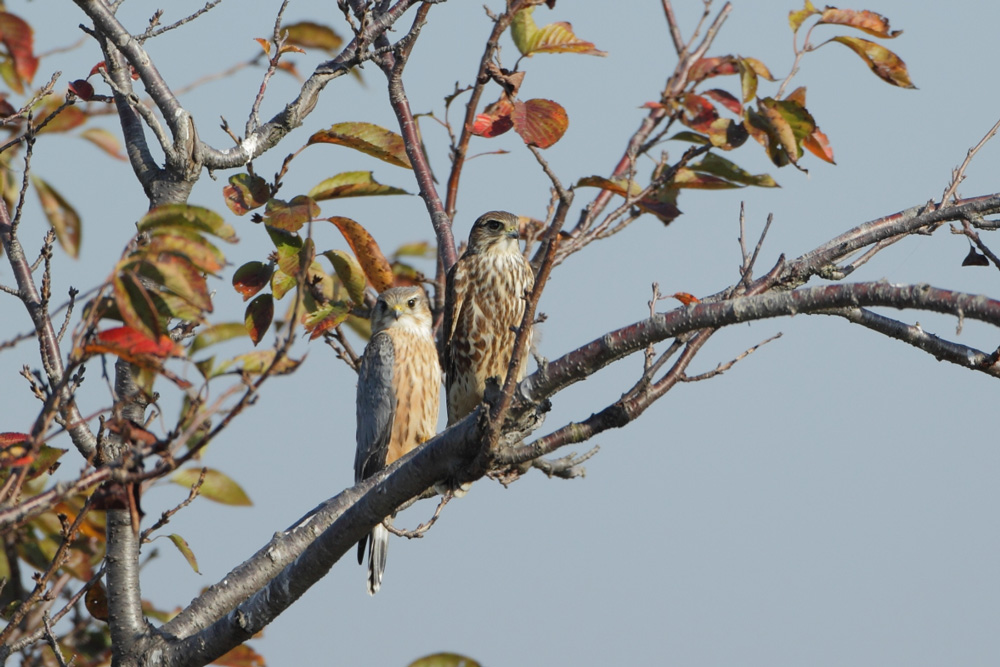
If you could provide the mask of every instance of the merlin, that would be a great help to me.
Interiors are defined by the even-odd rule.
[[[444,338],[448,424],[453,424],[472,412],[482,400],[487,379],[496,376],[502,384],[506,376],[516,335],[516,328],[520,327],[525,309],[525,296],[534,286],[534,276],[530,265],[521,253],[519,242],[518,217],[508,212],[494,211],[482,215],[474,224],[470,233],[467,249],[448,274],[443,334]],[[517,379],[524,379],[531,345],[531,331],[529,327]]]
[[[432,317],[427,297],[420,287],[394,287],[379,294],[371,315],[372,335],[361,359],[357,391],[357,445],[355,463],[355,483],[372,476],[435,435],[439,412],[441,371],[432,330]],[[389,534],[385,524],[378,524],[369,537],[358,544],[358,563],[363,563],[366,541],[368,545],[368,591],[372,596],[379,590],[385,566]],[[384,521],[391,524],[391,517]]]

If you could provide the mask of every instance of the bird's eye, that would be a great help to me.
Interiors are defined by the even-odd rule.
[[[376,309],[380,311],[381,311],[385,310],[387,306],[386,302],[379,300],[376,304]]]
[[[407,301],[407,303],[408,307],[412,309],[413,307],[414,309],[417,303],[417,299],[416,298],[412,298]]]
[[[492,220],[487,221],[486,225],[490,230],[495,231],[501,230],[503,227],[503,223],[494,219],[490,219]]]

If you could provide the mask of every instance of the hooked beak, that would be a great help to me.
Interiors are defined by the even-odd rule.
[[[519,239],[519,232],[517,227],[512,227],[507,230],[506,234],[507,238],[514,239]]]

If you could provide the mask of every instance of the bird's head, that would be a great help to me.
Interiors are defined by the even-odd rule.
[[[431,335],[432,327],[432,317],[427,296],[422,288],[418,286],[407,286],[387,289],[378,296],[371,315],[372,333],[374,334],[391,327],[402,327],[411,329],[422,334]]]
[[[519,253],[519,222],[518,217],[511,213],[503,211],[491,211],[480,216],[474,224],[470,233],[467,253],[478,254]]]

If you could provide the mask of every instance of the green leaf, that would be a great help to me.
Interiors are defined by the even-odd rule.
[[[289,232],[296,232],[308,222],[319,216],[320,209],[313,199],[304,195],[298,195],[288,202],[278,199],[270,199],[267,203],[263,218],[269,227]]]
[[[374,124],[363,122],[347,122],[336,124],[325,130],[313,134],[306,144],[328,143],[346,146],[395,165],[407,168],[413,168],[406,153],[403,139],[400,135]]]
[[[174,534],[170,534],[166,537],[171,541],[184,557],[194,572],[201,574],[198,568],[196,557],[188,544],[180,535]]]
[[[330,261],[338,277],[346,289],[352,301],[359,304],[364,302],[367,282],[364,272],[355,257],[342,250],[331,250],[323,253]]]
[[[528,7],[517,12],[512,20],[511,27],[511,34],[516,46],[523,55],[529,57],[538,53],[575,53],[588,55],[607,56],[606,52],[596,49],[594,44],[580,39],[574,33],[569,22],[556,22],[539,28],[532,17],[534,7]]]
[[[459,654],[442,652],[423,657],[411,663],[408,667],[480,667],[480,663],[470,658]]]
[[[270,188],[264,179],[256,175],[252,176],[246,172],[229,177],[228,185],[223,188],[224,198],[229,209],[238,216],[244,215],[251,210],[258,208],[266,203],[270,196]]]
[[[303,21],[293,24],[282,26],[281,30],[286,36],[287,43],[306,48],[318,48],[333,56],[343,46],[343,39],[332,29],[327,26],[307,21]]]
[[[155,208],[147,213],[137,224],[139,231],[158,233],[176,228],[187,230],[209,233],[226,241],[234,243],[238,240],[234,229],[229,225],[216,213],[206,208],[182,204],[170,204]]]
[[[227,475],[215,469],[206,468],[204,481],[200,489],[199,495],[219,503],[238,506],[249,506],[253,504],[241,487]],[[197,483],[201,476],[201,469],[188,468],[177,471],[170,476],[170,481],[184,487],[191,488]]]
[[[215,344],[236,338],[248,335],[245,324],[237,322],[215,324],[205,328],[195,337],[190,349],[191,354]]]
[[[697,172],[714,175],[737,184],[761,187],[778,187],[778,185],[769,174],[752,174],[741,168],[734,163],[709,151],[698,163],[690,165],[690,169]]]
[[[353,171],[338,174],[319,183],[310,190],[308,195],[318,201],[347,197],[410,194],[404,190],[379,183],[374,179],[372,171]]]

